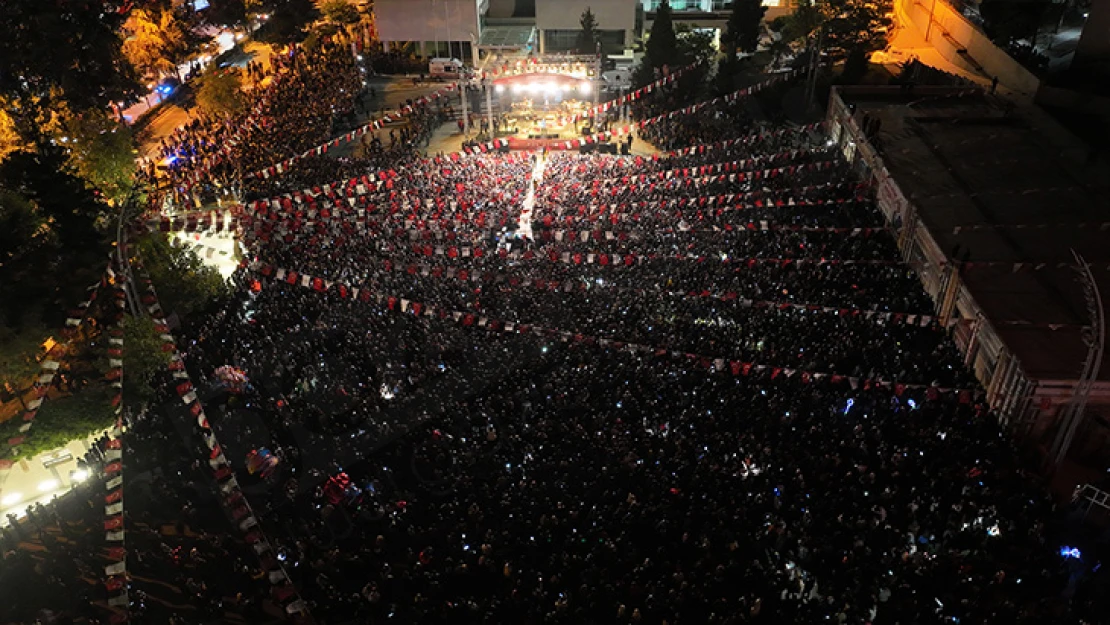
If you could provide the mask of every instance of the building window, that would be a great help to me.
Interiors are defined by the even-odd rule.
[[[701,0],[671,0],[669,4],[673,11],[699,10],[700,6]],[[648,12],[652,12],[657,11],[663,0],[645,0]]]
[[[712,4],[711,7],[713,11],[727,11],[732,9],[733,0],[712,0]]]

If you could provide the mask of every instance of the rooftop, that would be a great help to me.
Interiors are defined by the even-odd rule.
[[[1110,292],[1110,172],[1090,172],[1086,164],[1073,161],[1027,115],[980,91],[934,90],[913,93],[895,88],[873,93],[841,92],[843,100],[856,108],[856,115],[880,119],[880,129],[872,144],[946,257],[964,263],[962,279],[986,317],[1032,379],[1076,379],[1087,351],[1080,335],[1089,318],[1071,252],[1073,248],[1091,263],[1105,301]],[[1100,379],[1110,380],[1110,363],[1102,364]]]
[[[482,30],[479,45],[488,48],[519,48],[532,44],[535,37],[535,24],[506,25],[487,26]]]

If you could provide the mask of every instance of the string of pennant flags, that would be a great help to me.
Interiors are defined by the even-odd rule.
[[[109,431],[109,440],[105,448],[104,487],[104,529],[107,546],[104,584],[108,595],[107,604],[113,613],[109,620],[115,624],[129,621],[129,605],[124,510],[124,496],[122,400],[124,334],[123,323],[126,298],[122,284],[113,280],[112,288],[115,320],[109,331],[108,357],[109,370],[105,378],[116,392],[111,402],[116,418],[116,424]]]
[[[675,177],[704,176],[717,173],[764,171],[781,162],[792,163],[799,158],[810,156],[816,157],[816,162],[826,162],[837,158],[836,151],[823,147],[818,149],[796,149],[742,159],[667,169],[630,175],[624,174],[593,178],[590,183],[595,186],[617,181],[627,183],[669,179]],[[626,169],[643,171],[643,166],[647,161],[638,156],[634,159],[622,160],[613,162],[623,165]],[[577,166],[578,173],[587,174],[591,165],[583,163]]]
[[[698,366],[712,373],[749,377],[753,375],[768,376],[771,380],[796,377],[805,384],[827,380],[833,384],[848,383],[852,389],[887,388],[900,395],[907,389],[924,389],[931,400],[943,393],[957,393],[960,403],[971,403],[973,390],[894,382],[877,377],[848,376],[827,372],[819,372],[678,351],[661,347],[598,337],[534,324],[524,324],[506,321],[471,312],[454,311],[403,298],[373,293],[367,289],[281,269],[271,271],[273,279],[321,293],[334,292],[342,298],[383,305],[392,313],[431,317],[445,321],[450,319],[462,327],[512,334],[532,335],[582,345],[658,357],[668,357]],[[260,263],[251,263],[250,269],[256,271],[261,268]]]
[[[596,106],[581,110],[573,115],[561,119],[561,125],[567,125],[575,123],[580,120],[593,117],[599,113],[604,113],[610,110],[638,100],[651,93],[657,89],[676,82],[684,75],[698,67],[700,63],[693,63],[661,77],[645,86],[611,100],[601,103]]]
[[[840,161],[831,158],[803,164],[757,169],[745,169],[757,164],[751,159],[691,167],[679,168],[649,173],[609,178],[596,178],[587,186],[596,189],[610,183],[619,183],[632,185],[679,179],[697,179],[703,184],[710,184],[714,182],[745,182],[776,178],[783,174],[790,175],[812,171],[829,170],[841,165]]]
[[[477,245],[498,233],[494,230],[482,228],[462,230],[452,227],[445,218],[414,219],[396,212],[381,219],[363,209],[352,209],[349,215],[334,214],[330,211],[319,212],[309,209],[303,221],[292,218],[289,213],[275,214],[276,218],[282,220],[281,227],[276,229],[282,236],[291,234],[293,230],[321,232],[323,226],[349,216],[354,219],[338,222],[350,225],[356,231],[362,233],[377,225],[385,233],[390,226],[395,226],[393,233],[398,239],[408,235],[409,240],[472,242]],[[654,201],[633,207],[627,203],[596,207],[608,214],[613,225],[638,221],[632,208],[678,208],[678,213],[666,216],[680,229],[682,220],[706,221],[707,213],[718,216],[727,211],[753,210],[754,205],[724,206],[724,196],[703,198],[684,198],[681,205]],[[628,232],[596,229],[556,229],[556,216],[546,215],[542,219],[545,228],[534,230],[534,238],[539,241],[566,240],[583,237],[583,231],[596,238],[628,240]],[[880,227],[837,228],[807,227],[782,224],[772,224],[766,219],[739,225],[727,224],[720,227],[725,231],[746,229],[773,230],[829,231],[868,235]],[[854,200],[842,198],[834,201],[818,202],[776,200],[774,207],[831,208],[856,204]],[[251,216],[243,218],[243,225],[249,228],[255,222]],[[578,215],[568,215],[571,225],[577,219]],[[695,209],[693,213],[682,213],[687,208]],[[271,221],[263,222],[273,230]]]
[[[8,446],[14,450],[26,441],[30,434],[36,417],[41,407],[47,398],[49,389],[60,368],[63,364],[56,352],[63,352],[62,346],[55,346],[40,363],[39,373],[32,386],[31,394],[33,398],[25,404],[25,410],[21,418],[23,423],[18,429],[19,434],[7,440]],[[62,333],[66,339],[77,334],[87,317],[88,309],[97,298],[101,287],[106,279],[102,277],[86,288],[84,300],[66,314],[65,327]],[[11,469],[14,464],[14,459],[0,459],[0,469]],[[115,276],[110,267],[106,271],[106,276]]]
[[[392,180],[400,175],[392,169],[379,171],[315,187],[258,200],[253,204],[264,204],[285,199],[314,203],[318,197],[336,198],[337,192],[349,195],[364,195],[370,191],[371,187],[381,188],[371,183]],[[706,144],[670,153],[674,155],[685,156],[696,150],[700,153],[722,149],[726,150],[736,146],[754,143],[769,138],[810,131],[822,127],[822,122],[797,128],[791,128],[772,131],[762,130],[732,139],[711,144]],[[444,157],[440,156],[423,160],[422,164],[434,163],[438,165],[445,165],[449,162],[459,162],[460,156],[457,152]],[[667,157],[654,154],[648,160],[656,161]]]
[[[451,83],[443,88],[425,96],[418,98],[412,103],[390,112],[342,135],[275,164],[247,174],[245,178],[269,178],[283,173],[289,169],[298,161],[309,156],[326,154],[330,149],[335,148],[344,143],[348,143],[371,132],[375,132],[390,123],[401,120],[409,116],[417,109],[458,89],[458,83]]]
[[[500,291],[523,289],[533,289],[539,292],[583,292],[595,289],[614,290],[649,297],[663,295],[676,298],[707,299],[734,304],[742,308],[753,309],[770,309],[782,311],[817,312],[873,322],[889,323],[917,327],[940,327],[934,315],[883,310],[875,308],[855,308],[777,300],[754,300],[740,297],[737,292],[715,292],[708,289],[687,291],[655,290],[615,285],[611,283],[602,286],[592,285],[581,279],[548,280],[536,278],[521,278],[492,271],[470,271],[441,267],[430,267],[421,265],[418,275],[443,280],[452,279],[493,285]],[[288,282],[291,275],[294,283],[304,278],[293,272],[289,272],[259,261],[255,266],[257,272],[266,277]],[[961,320],[952,318],[946,327],[953,327]],[[391,262],[390,270],[398,269],[401,265]]]
[[[271,597],[297,623],[312,623],[306,603],[301,599],[260,526],[257,518],[238,483],[233,470],[204,412],[204,408],[188,373],[174,337],[171,333],[154,287],[148,276],[142,278],[145,292],[141,299],[153,319],[162,344],[163,351],[170,354],[169,370],[176,385],[176,392],[195,422],[209,452],[207,460],[215,478],[223,507],[260,559],[262,568],[271,586]]]
[[[596,204],[598,208],[607,208],[614,212],[619,208],[631,209],[705,207],[723,207],[732,206],[736,210],[744,210],[740,203],[749,202],[751,207],[758,208],[777,206],[817,206],[836,203],[841,204],[849,200],[838,200],[815,202],[795,199],[794,194],[802,195],[837,188],[853,191],[857,195],[870,187],[868,182],[850,183],[828,182],[801,187],[770,191],[756,190],[738,193],[676,197],[618,203]],[[299,198],[272,198],[268,201],[258,201],[247,205],[246,210],[240,218],[241,222],[250,221],[253,215],[283,211],[288,214],[295,210],[294,201],[313,210],[316,205],[315,200],[306,200],[307,195]],[[357,209],[361,218],[374,207],[368,196],[369,190],[360,185],[352,196],[346,196],[347,203],[351,208],[362,207]],[[681,188],[698,186],[692,178],[666,180],[664,188]],[[444,204],[454,212],[459,205],[454,199]],[[340,207],[339,197],[330,200]],[[649,191],[654,190],[656,183],[650,183]],[[774,197],[754,199],[765,195]],[[375,190],[382,188],[380,181]],[[435,201],[428,197],[425,201]]]
[[[814,131],[824,126],[825,122],[819,122],[797,127],[788,127],[771,130],[763,130],[738,137],[707,144],[701,144],[671,151],[664,156],[674,156],[681,157],[693,155],[700,155],[718,149],[728,149],[740,145],[748,145],[769,139],[795,134],[803,134]]]

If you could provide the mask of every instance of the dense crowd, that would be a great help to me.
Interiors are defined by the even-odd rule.
[[[615,623],[624,625],[782,623],[1078,623],[1062,592],[1076,583],[1067,563],[1049,545],[1053,506],[1041,484],[1022,469],[913,271],[904,265],[866,186],[810,129],[736,130],[744,116],[721,105],[656,129],[653,141],[697,148],[650,158],[515,153],[412,160],[247,203],[239,221],[250,261],[232,278],[239,294],[185,329],[185,357],[214,427],[300,596],[318,623]],[[235,541],[183,528],[171,540],[150,534],[141,558],[182,569],[174,544],[193,549],[176,581],[212,611],[255,619],[278,603]],[[172,460],[152,491],[188,508],[196,474],[172,472],[184,461],[162,421],[173,414],[150,416],[135,425],[137,445],[151,443]],[[230,393],[214,382],[213,372],[226,364],[242,369],[251,381],[247,391]],[[244,458],[259,447],[274,451],[281,464],[267,477],[249,474]],[[214,575],[213,562],[235,561],[236,576]]]
[[[654,158],[514,154],[435,159],[249,205],[243,221],[253,266],[236,277],[245,295],[196,330],[190,361],[201,373],[230,362],[260,381],[251,418],[271,432],[313,431],[329,443],[291,456],[299,468],[318,470],[315,488],[303,489],[288,512],[335,541],[334,548],[306,546],[295,531],[281,538],[313,614],[331,621],[598,622],[1066,622],[1063,602],[1053,601],[1068,579],[1058,556],[1040,545],[1052,504],[1020,468],[912,271],[903,266],[864,185],[858,185],[817,133],[749,131],[740,141]],[[351,479],[340,493],[324,477]]]
[[[362,87],[362,79],[349,48],[341,43],[325,42],[316,47],[297,47],[291,54],[272,57],[268,81],[251,93],[251,106],[241,115],[231,118],[212,118],[199,116],[163,140],[160,151],[174,195],[182,202],[191,197],[191,192],[206,195],[228,189],[239,180],[329,139],[336,124],[351,115]]]

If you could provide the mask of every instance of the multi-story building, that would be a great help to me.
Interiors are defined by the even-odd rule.
[[[375,0],[374,11],[379,38],[386,50],[402,46],[412,46],[416,54],[427,57],[452,57],[470,61],[473,54],[472,46],[481,39],[486,16],[489,10],[489,0]]]
[[[644,32],[650,28],[661,0],[376,0],[374,8],[379,36],[385,47],[405,46],[422,56],[452,56],[467,61],[473,60],[472,44],[486,50],[518,50],[548,54],[575,52],[589,54],[593,52],[576,50],[582,14],[588,9],[593,13],[604,53],[613,54],[627,53],[637,46]],[[675,25],[723,32],[731,11],[732,0],[671,0]],[[768,8],[765,19],[769,21],[792,10],[795,0],[762,0]]]
[[[636,0],[535,0],[536,25],[539,33],[539,46],[542,53],[559,53],[576,51],[577,36],[581,30],[580,20],[583,13],[589,8],[595,18],[603,50],[607,53],[616,54],[633,47],[639,34],[637,15],[638,9]],[[579,51],[588,55],[594,51]]]
[[[684,24],[695,29],[702,29],[714,31],[716,41],[724,31],[731,12],[732,0],[670,0],[674,24],[678,27]],[[767,8],[764,18],[767,22],[791,12],[798,0],[762,0],[762,4]],[[636,0],[644,16],[644,32],[649,31],[657,10],[664,0]]]

